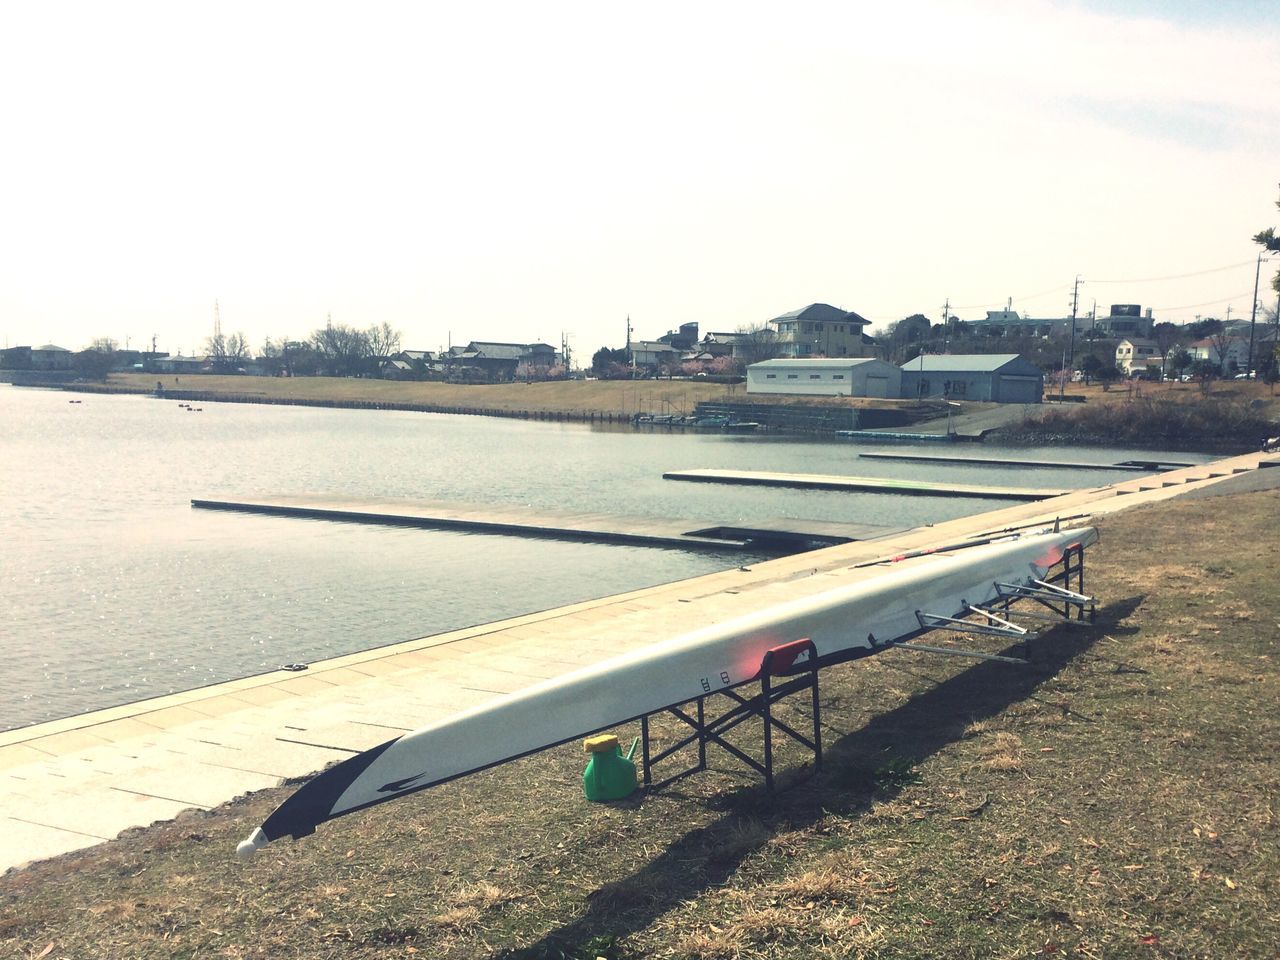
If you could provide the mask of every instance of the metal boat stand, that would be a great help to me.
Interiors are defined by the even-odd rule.
[[[994,583],[996,597],[985,604],[973,605],[963,602],[965,614],[985,618],[981,622],[915,611],[922,633],[935,630],[1003,637],[1022,642],[1022,657],[1006,656],[953,648],[931,646],[895,640],[885,645],[916,651],[1026,665],[1031,660],[1031,641],[1036,635],[1027,628],[1013,622],[1011,618],[1018,617],[1055,625],[1081,626],[1096,620],[1096,599],[1084,594],[1084,548],[1079,543],[1068,545],[1058,566],[1042,580],[1034,580],[1029,584]],[[1030,600],[1040,605],[1044,610],[1028,610],[1012,607],[1018,600]]]
[[[760,692],[750,697],[738,693],[743,687],[722,690],[696,698],[694,717],[677,706],[658,712],[672,714],[694,731],[657,754],[651,753],[650,714],[641,718],[643,783],[647,786],[663,786],[683,777],[707,769],[707,745],[713,742],[763,776],[768,790],[774,787],[773,734],[775,729],[813,751],[815,769],[822,765],[819,688],[819,666],[816,648],[811,640],[803,639],[770,649],[764,656],[759,674]],[[791,695],[804,690],[811,691],[812,737],[801,733],[772,714],[773,705]],[[763,729],[763,760],[758,760],[723,739],[730,730],[753,717],[761,718]],[[698,748],[698,760],[694,766],[653,783],[652,767],[694,742]],[[707,720],[706,701],[712,696],[724,696],[735,704],[718,716]],[[792,677],[775,685],[776,678]]]

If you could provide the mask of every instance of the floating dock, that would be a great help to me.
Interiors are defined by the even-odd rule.
[[[960,456],[925,454],[906,454],[875,452],[860,452],[859,457],[868,459],[967,465],[990,465],[1044,468],[1079,469],[1144,472],[1160,472],[1193,466],[1193,464],[1161,461],[1150,461],[1132,460],[1109,464],[1067,461],[1049,461],[1018,459],[1003,459],[984,456]]]
[[[452,530],[466,532],[668,548],[722,551],[761,551],[789,553],[889,536],[904,529],[872,524],[781,519],[757,521],[750,524],[700,524],[692,531],[688,520],[625,517],[608,514],[535,511],[523,508],[479,507],[440,502],[378,499],[345,500],[316,496],[293,495],[237,500],[192,499],[194,508],[338,521]]]
[[[853,476],[744,471],[717,469],[701,469],[666,472],[662,475],[664,479],[698,482],[862,492],[893,493],[903,495],[982,498],[1026,501],[1041,500],[1062,495],[1071,491],[1064,489],[1041,489],[971,485]]]
[[[835,436],[842,439],[900,442],[954,442],[962,439],[957,433],[932,434],[901,432],[895,432],[870,429],[866,430],[835,430]]]

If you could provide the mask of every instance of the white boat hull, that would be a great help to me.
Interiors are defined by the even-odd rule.
[[[305,836],[326,820],[433,786],[690,700],[757,679],[767,650],[804,637],[813,641],[821,661],[870,654],[892,642],[921,632],[917,612],[952,615],[997,598],[996,582],[1026,584],[1044,577],[1070,544],[1093,544],[1097,533],[1089,528],[1024,535],[893,564],[860,582],[699,629],[527,688],[390,741],[318,774],[282,804],[239,848],[243,854],[285,835]]]

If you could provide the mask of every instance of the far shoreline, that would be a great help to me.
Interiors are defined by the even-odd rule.
[[[16,384],[90,394],[149,395],[182,402],[256,403],[362,410],[385,410],[630,426],[639,415],[691,416],[699,404],[743,404],[789,411],[787,426],[769,426],[770,433],[834,437],[833,424],[860,411],[868,426],[931,437],[945,432],[946,401],[887,400],[841,397],[806,397],[747,394],[743,384],[702,380],[575,380],[478,384],[321,377],[272,378],[202,374],[184,375],[112,374],[105,382],[33,382]],[[988,440],[1012,446],[1067,444],[1092,448],[1159,449],[1211,453],[1249,453],[1280,430],[1275,418],[1280,406],[1261,383],[1222,381],[1210,385],[1142,384],[1128,390],[1073,385],[1070,405],[1047,393],[1045,403],[1017,411],[999,404],[967,402],[955,413],[953,427],[967,440]],[[993,413],[1005,421],[990,427]]]

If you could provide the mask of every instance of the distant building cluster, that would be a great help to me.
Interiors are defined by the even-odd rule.
[[[1058,373],[1067,362],[1079,376],[1163,377],[1201,361],[1225,376],[1250,368],[1274,371],[1280,335],[1276,324],[1209,320],[1179,327],[1157,321],[1151,308],[1122,303],[1078,318],[1023,316],[1011,308],[987,311],[982,319],[965,321],[951,315],[937,325],[918,313],[890,326],[879,342],[866,332],[871,322],[855,312],[825,303],[812,303],[762,322],[727,331],[703,331],[692,321],[653,339],[633,338],[629,320],[625,348],[598,350],[590,363],[573,363],[567,345],[475,340],[442,350],[399,349],[399,336],[387,325],[364,332],[328,325],[309,340],[268,342],[259,357],[251,357],[243,338],[210,337],[207,356],[118,349],[108,339],[78,353],[53,344],[0,350],[0,368],[32,380],[67,379],[124,371],[170,374],[233,373],[264,376],[321,375],[377,377],[394,380],[493,383],[564,378],[588,368],[601,377],[745,376],[752,392],[843,395],[889,398],[931,396],[1033,403],[1043,389],[1031,368]],[[236,350],[219,347],[238,339]]]
[[[1069,336],[1072,330],[1072,317],[1039,318],[1019,315],[1016,310],[987,311],[983,319],[962,322],[968,331],[980,336],[1056,338]],[[1145,310],[1138,304],[1114,304],[1107,315],[1077,317],[1074,322],[1076,336],[1107,338],[1119,336],[1150,336],[1155,321],[1151,307]]]
[[[864,332],[870,322],[856,313],[822,303],[815,303],[774,318],[763,324],[734,331],[710,331],[700,336],[699,323],[690,322],[653,340],[632,339],[626,345],[632,366],[648,374],[715,370],[717,364],[727,370],[724,360],[733,360],[733,369],[740,369],[752,362],[777,356],[793,358],[824,357],[867,357],[873,352],[875,340]]]
[[[472,341],[464,346],[454,346],[445,351],[405,350],[383,360],[380,370],[383,378],[398,380],[439,380],[457,382],[508,382],[516,380],[545,379],[563,373],[563,358],[555,348],[545,343],[520,344],[503,342]]]

